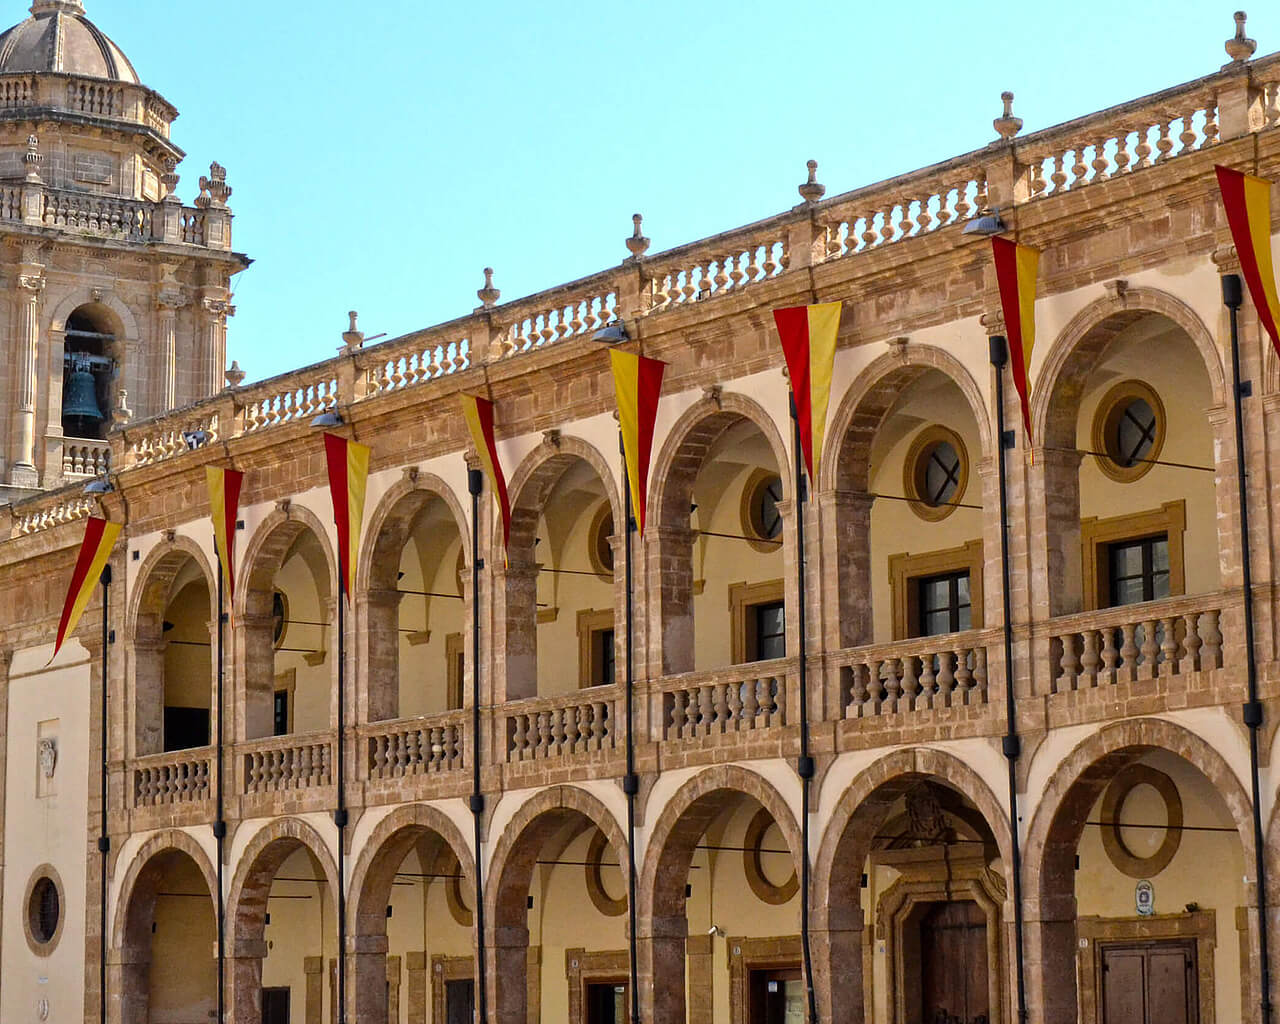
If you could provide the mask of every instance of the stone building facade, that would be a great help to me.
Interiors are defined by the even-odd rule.
[[[708,239],[653,255],[637,218],[624,262],[592,276],[505,304],[488,276],[473,314],[367,348],[353,320],[339,357],[251,386],[207,374],[156,392],[149,362],[190,343],[222,367],[221,313],[232,255],[220,175],[192,211],[171,200],[169,112],[108,49],[113,68],[72,71],[163,117],[146,131],[117,124],[123,174],[141,191],[109,203],[142,212],[148,237],[44,219],[75,172],[78,120],[58,114],[65,68],[8,65],[49,102],[36,117],[5,110],[23,215],[0,223],[13,276],[10,346],[35,332],[40,484],[58,482],[51,359],[76,303],[116,311],[123,379],[160,414],[117,424],[105,437],[108,491],[71,485],[0,507],[0,1020],[96,1020],[104,996],[108,1021],[190,1024],[218,1011],[217,906],[224,905],[223,997],[227,1021],[444,1023],[470,1018],[480,951],[491,1021],[622,1021],[631,978],[627,864],[634,858],[636,972],[642,1021],[745,1024],[804,1019],[802,907],[807,905],[814,999],[823,1022],[1018,1021],[1020,989],[1031,1022],[1258,1022],[1280,903],[1275,757],[1280,615],[1277,580],[1280,364],[1247,298],[1239,316],[1254,647],[1262,726],[1251,734],[1230,325],[1219,282],[1239,269],[1214,179],[1215,163],[1280,176],[1280,55],[1256,59],[1240,18],[1226,66],[1201,79],[1031,134],[1006,106],[991,145],[883,183],[827,198],[812,164],[796,208]],[[987,239],[971,230],[994,211],[1017,239],[1042,250],[1029,438],[1019,429],[1006,452],[1009,573],[1002,562],[997,387],[988,338],[1004,332]],[[644,537],[634,534],[634,714],[626,716],[624,489],[607,349],[594,335],[621,325],[632,348],[666,361]],[[822,468],[805,495],[796,495],[786,381],[770,310],[835,298],[844,302]],[[334,532],[317,419],[373,450],[357,582],[340,620]],[[111,560],[113,582],[52,665],[52,639],[86,515],[127,524]],[[467,473],[475,457],[456,405],[459,391],[490,395],[514,513],[507,551],[487,489],[473,518]],[[234,594],[221,630],[204,469],[228,465],[245,472]],[[816,765],[807,821],[797,763],[803,712]],[[78,3],[36,3],[33,34],[51,19],[84,25]],[[623,784],[629,734],[639,779],[632,839]],[[89,269],[110,258],[132,268],[130,284]],[[484,803],[477,830],[469,800],[477,757]],[[34,264],[51,283],[23,299]],[[1020,422],[1017,398],[1005,387],[1005,419]]]

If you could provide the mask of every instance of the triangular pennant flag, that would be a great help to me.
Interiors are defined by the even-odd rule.
[[[1242,273],[1261,322],[1270,336],[1276,351],[1280,354],[1280,307],[1271,249],[1271,182],[1222,166],[1217,166],[1216,171],[1229,225],[1240,262]]]
[[[487,399],[467,394],[459,394],[461,407],[476,450],[498,503],[502,519],[504,551],[509,543],[511,520],[511,511],[506,482],[498,456],[494,428],[494,403]]]
[[[1035,336],[1034,311],[1036,296],[1036,283],[1040,251],[1000,237],[993,237],[992,242],[997,281],[1009,350],[1010,364],[1015,388],[1019,396],[1024,424],[1029,442],[1031,437],[1029,369]]]
[[[69,586],[58,628],[52,660],[56,657],[66,639],[77,625],[90,599],[94,586],[98,583],[116,541],[122,529],[122,525],[110,522],[98,517],[90,517],[87,521],[85,534]]]
[[[329,483],[334,512],[341,583],[344,593],[350,598],[354,590],[371,450],[366,446],[326,432],[324,437]]]
[[[774,310],[774,317],[787,365],[793,394],[801,447],[811,484],[816,486],[826,424],[837,335],[842,305],[839,301]]]
[[[644,533],[647,509],[648,481],[658,403],[666,364],[660,361],[615,349],[610,351],[616,399],[632,504],[635,510],[640,534]]]
[[[228,602],[233,602],[235,580],[234,557],[239,500],[244,474],[235,470],[207,467],[206,473],[216,552],[220,563]]]

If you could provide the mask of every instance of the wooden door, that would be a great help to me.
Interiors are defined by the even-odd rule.
[[[447,981],[445,986],[446,1018],[447,1024],[473,1024],[474,1012],[474,979]]]
[[[262,989],[262,1024],[290,1024],[290,989],[286,987],[275,987]]]
[[[1197,966],[1195,944],[1188,941],[1173,941],[1101,946],[1101,1024],[1198,1024]]]
[[[805,994],[801,968],[751,970],[749,978],[750,999],[749,1024],[804,1024]]]
[[[920,920],[921,1002],[921,1021],[930,1024],[939,1019],[957,1018],[965,1024],[990,1015],[986,914],[972,901],[953,901],[935,904]]]

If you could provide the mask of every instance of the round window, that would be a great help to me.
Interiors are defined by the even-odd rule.
[[[594,571],[605,577],[612,577],[614,568],[614,556],[612,538],[614,530],[611,510],[607,502],[597,512],[592,522],[589,541],[589,554]]]
[[[950,514],[961,500],[967,485],[968,469],[967,453],[963,442],[957,434],[943,426],[931,426],[922,431],[911,445],[904,467],[904,486],[907,496],[913,500],[912,508],[924,519],[939,520]]]
[[[1136,480],[1148,472],[1158,457],[1164,441],[1166,420],[1162,403],[1154,391],[1144,383],[1136,380],[1121,383],[1110,390],[1099,404],[1093,427],[1093,450],[1098,454],[1097,463],[1104,474],[1118,481],[1127,482]]]
[[[761,470],[751,477],[745,490],[744,527],[749,538],[762,543],[761,550],[775,550],[781,539],[783,520],[778,504],[783,500],[783,485],[780,475]]]
[[[272,598],[271,616],[272,620],[272,641],[274,646],[279,647],[282,642],[288,619],[287,602],[282,592],[274,591]]]
[[[52,951],[60,934],[63,919],[61,889],[56,873],[50,866],[46,865],[37,869],[29,886],[27,898],[26,933],[29,945],[33,951],[40,955],[46,955]]]

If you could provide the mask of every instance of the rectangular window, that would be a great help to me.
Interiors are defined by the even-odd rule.
[[[446,702],[448,710],[455,710],[463,708],[463,690],[465,674],[464,634],[460,632],[446,635],[446,649],[447,687]]]
[[[615,630],[611,627],[607,629],[594,630],[592,634],[592,685],[608,685],[614,683],[616,678]]]
[[[763,661],[786,657],[785,627],[785,606],[782,600],[753,605],[750,611],[754,626],[754,650],[748,652],[750,661]]]
[[[1115,542],[1108,545],[1107,554],[1110,586],[1109,601],[1110,606],[1120,606],[1167,598],[1171,595],[1169,543],[1167,533],[1142,538]]]
[[[274,692],[273,711],[273,736],[281,736],[289,734],[289,690],[278,690]]]
[[[916,602],[918,617],[913,635],[924,637],[942,635],[968,630],[972,627],[970,577],[968,570],[920,578],[914,581],[917,589]]]
[[[164,707],[164,751],[174,751],[206,746],[210,741],[210,710],[205,708],[171,707]]]

